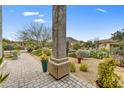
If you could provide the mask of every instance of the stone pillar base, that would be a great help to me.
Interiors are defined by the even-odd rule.
[[[50,60],[48,66],[48,70],[49,74],[53,76],[54,78],[59,79],[63,77],[68,74],[69,74],[69,68],[70,62],[68,61],[60,63],[56,63]]]

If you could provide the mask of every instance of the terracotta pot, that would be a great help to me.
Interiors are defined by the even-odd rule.
[[[81,63],[81,59],[83,58],[78,58],[78,63]]]

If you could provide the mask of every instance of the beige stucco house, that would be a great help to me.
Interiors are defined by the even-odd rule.
[[[103,40],[99,40],[99,49],[104,48],[110,50],[111,48],[118,47],[118,45],[119,45],[117,41],[110,39],[105,39]]]

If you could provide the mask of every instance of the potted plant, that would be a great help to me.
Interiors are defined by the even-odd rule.
[[[84,57],[88,57],[89,56],[89,52],[86,50],[78,49],[76,52],[77,57],[78,61],[78,63],[81,63],[81,61]]]
[[[41,61],[43,70],[43,72],[47,72],[48,64],[48,56],[45,54],[44,53],[41,57]]]
[[[81,63],[82,55],[82,50],[80,49],[76,51],[77,59],[78,59],[78,63]]]

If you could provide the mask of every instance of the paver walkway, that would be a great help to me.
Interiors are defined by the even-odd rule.
[[[7,63],[8,69],[10,73],[9,77],[8,78],[4,83],[0,85],[0,87],[7,88],[7,87],[10,88],[40,88],[44,87],[49,88],[60,88],[58,87],[65,88],[72,88],[70,87],[79,88],[84,87],[84,88],[88,87],[90,88],[95,86],[93,86],[84,81],[80,80],[72,75],[71,74],[66,76],[63,78],[59,80],[55,80],[52,76],[47,73],[43,73],[42,71],[42,67],[40,63],[41,62],[39,62],[30,55],[27,53],[21,53],[21,54],[18,59],[19,60],[9,60]]]

